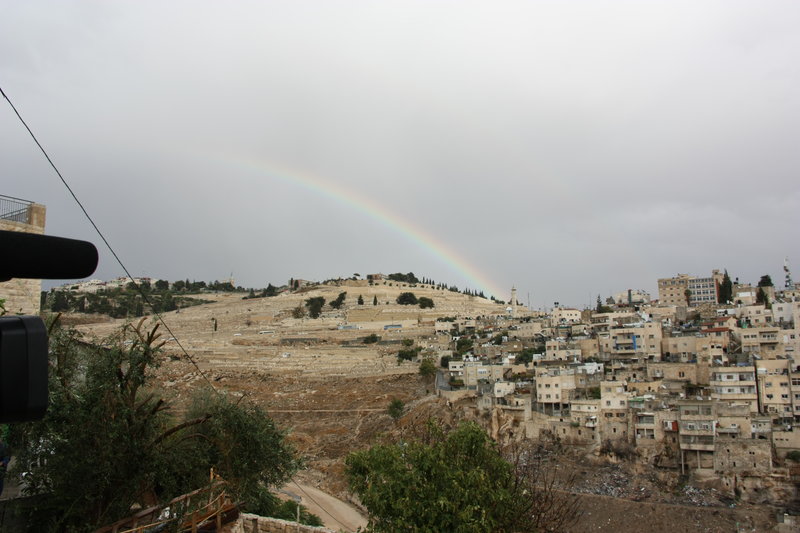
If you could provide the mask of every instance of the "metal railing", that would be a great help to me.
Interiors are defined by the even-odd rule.
[[[237,518],[239,513],[239,505],[231,500],[225,489],[227,484],[222,481],[216,481],[209,486],[178,497],[165,504],[159,505],[145,509],[129,517],[95,531],[95,533],[143,533],[163,530],[172,523],[175,532],[196,533],[200,531],[218,531],[226,524]]]
[[[16,222],[30,224],[30,207],[34,202],[8,196],[0,195],[0,219]]]

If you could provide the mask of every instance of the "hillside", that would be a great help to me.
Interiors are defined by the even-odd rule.
[[[350,281],[339,284],[313,287],[268,298],[242,299],[240,294],[210,294],[203,297],[215,301],[164,315],[173,333],[217,389],[247,395],[266,407],[278,424],[290,431],[290,439],[306,459],[307,469],[296,476],[299,481],[356,504],[346,490],[343,459],[350,451],[412,432],[431,416],[451,425],[466,417],[487,424],[470,402],[448,402],[435,396],[432,384],[418,375],[418,363],[397,362],[396,354],[403,339],[412,339],[425,350],[447,349],[449,338],[434,335],[433,323],[438,316],[475,316],[506,312],[504,307],[488,300],[436,289]],[[737,525],[758,531],[769,530],[775,522],[768,507],[729,507],[709,494],[699,506],[693,493],[676,493],[676,488],[645,471],[629,468],[605,467],[603,460],[567,455],[561,467],[571,470],[578,463],[582,472],[578,492],[585,493],[584,516],[572,531],[605,530],[627,532],[641,531],[642,523],[650,523],[652,531],[732,531]],[[182,354],[167,332],[166,356],[157,377],[179,401],[190,388],[204,385],[195,368]],[[292,318],[292,312],[309,298],[323,297],[328,303],[346,290],[347,296],[340,311],[325,305],[320,319]],[[434,299],[433,310],[395,304],[398,294],[409,291]],[[124,321],[80,325],[80,329],[99,337],[115,331]],[[395,422],[385,411],[393,398],[406,403],[405,415]],[[381,338],[377,344],[363,344],[364,337],[373,332]],[[385,323],[404,326],[384,331]],[[360,294],[366,304],[356,304]]]

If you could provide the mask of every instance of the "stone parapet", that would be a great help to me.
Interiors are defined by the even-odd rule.
[[[41,280],[23,279],[13,279],[6,282],[0,282],[0,299],[5,299],[5,309],[8,314],[38,315],[40,311]],[[45,216],[46,209],[44,205],[32,203],[27,208],[27,223],[9,220],[0,219],[0,230],[40,234],[44,234]],[[3,261],[14,261],[15,250],[3,250]]]
[[[226,527],[226,533],[335,533],[335,531],[327,528],[310,526],[279,519],[259,516],[254,514],[242,513],[237,521],[232,525]]]

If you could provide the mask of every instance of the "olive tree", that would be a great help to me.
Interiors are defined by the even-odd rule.
[[[133,506],[159,501],[163,502],[207,484],[211,467],[229,482],[230,490],[245,504],[287,479],[300,465],[285,437],[263,410],[250,403],[208,391],[187,409],[180,409],[156,387],[153,372],[162,358],[159,328],[146,328],[143,319],[136,325],[127,325],[111,338],[89,342],[73,329],[51,326],[50,345],[49,407],[42,420],[12,426],[11,444],[16,456],[16,473],[25,472],[25,493],[37,496],[27,521],[31,531],[89,531],[129,515]]]
[[[511,532],[533,532],[563,529],[579,518],[579,499],[561,490],[567,487],[551,472],[542,454],[536,454],[526,447],[507,452],[499,447],[480,426],[472,422],[463,422],[448,434],[441,426],[429,422],[427,433],[420,438],[389,444],[380,444],[366,450],[351,453],[346,460],[346,472],[351,489],[368,510],[368,530],[376,532],[415,531],[456,531],[468,533]]]

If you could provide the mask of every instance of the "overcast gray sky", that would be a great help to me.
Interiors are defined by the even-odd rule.
[[[373,273],[408,272],[507,298],[512,284],[534,307],[591,304],[597,296],[637,287],[656,293],[656,279],[682,272],[703,276],[720,267],[750,283],[766,272],[782,285],[782,262],[788,255],[800,276],[800,3],[793,1],[546,2],[458,1],[113,2],[1,0],[0,5],[0,83],[134,275],[211,280],[233,276],[243,286]],[[6,103],[0,101],[0,193],[47,204],[47,233],[100,242]],[[96,277],[108,279],[123,273],[103,249]]]

